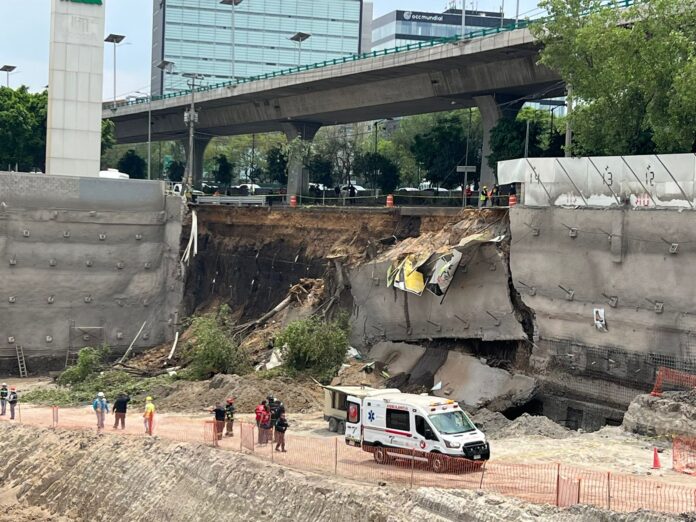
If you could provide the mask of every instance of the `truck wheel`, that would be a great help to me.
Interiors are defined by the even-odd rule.
[[[345,421],[338,421],[337,428],[337,433],[341,435],[344,435],[346,430],[346,426]]]
[[[387,453],[386,448],[379,446],[374,449],[373,456],[375,461],[379,464],[388,464],[391,460]]]
[[[442,473],[446,472],[447,465],[446,460],[444,456],[440,454],[432,454],[430,463],[433,471],[436,473]]]
[[[338,421],[337,419],[333,417],[329,419],[328,424],[328,428],[330,432],[336,432],[338,427]]]

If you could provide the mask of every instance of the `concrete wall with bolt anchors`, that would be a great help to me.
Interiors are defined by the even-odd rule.
[[[182,294],[182,281],[179,264],[179,247],[183,207],[180,198],[165,197],[163,183],[65,177],[55,178],[43,175],[0,173],[0,368],[16,371],[16,345],[23,346],[29,371],[64,366],[69,350],[76,353],[81,347],[107,344],[116,352],[122,351],[131,343],[144,321],[147,325],[135,343],[136,347],[152,346],[171,340],[174,336]]]
[[[696,278],[696,214],[670,210],[529,208],[517,206],[511,209],[510,268],[513,282],[523,301],[535,314],[531,368],[539,375],[544,405],[544,413],[553,419],[593,430],[607,421],[619,422],[631,401],[638,395],[649,392],[654,382],[657,368],[666,366],[692,372],[696,371],[696,298],[693,282]],[[604,308],[607,330],[601,331],[594,326],[593,313],[594,308]],[[604,411],[594,411],[587,403],[604,405]],[[554,405],[549,397],[560,398]],[[678,242],[676,253],[671,246]]]
[[[485,341],[512,340],[522,340],[526,338],[517,313],[514,309],[509,294],[507,262],[495,244],[483,244],[466,268],[460,266],[444,298],[436,296],[426,290],[420,296],[385,286],[389,262],[376,262],[363,265],[352,271],[350,275],[351,290],[354,300],[351,341],[356,346],[365,346],[380,340],[402,341],[443,338],[458,338],[481,339]]]

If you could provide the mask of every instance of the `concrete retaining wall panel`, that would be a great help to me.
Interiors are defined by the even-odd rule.
[[[352,342],[359,346],[381,339],[403,341],[431,338],[477,338],[485,340],[520,340],[526,337],[510,301],[506,263],[494,244],[481,245],[478,253],[466,269],[459,268],[444,299],[436,296],[426,290],[421,296],[386,287],[386,276],[389,262],[372,263],[361,266],[351,272],[350,278],[354,304]]]
[[[684,359],[696,357],[696,341],[692,333],[696,328],[696,297],[693,291],[696,255],[696,215],[671,211],[578,210],[556,208],[540,209],[516,207],[511,212],[511,269],[513,280],[525,303],[535,311],[539,338],[547,340],[572,342],[586,346],[607,347],[615,346],[629,351],[664,354]],[[592,314],[595,307],[605,309],[608,331],[602,332],[595,328]],[[616,237],[610,237],[618,227],[621,231],[621,255],[617,256]],[[679,242],[678,254],[669,254],[671,242]],[[616,227],[618,217],[624,218],[622,226]],[[576,230],[576,238],[571,237],[572,228]],[[616,308],[609,304],[616,297]],[[572,301],[567,290],[573,292]]]
[[[182,206],[180,198],[165,198],[162,183],[76,178],[23,174],[0,174],[0,200],[6,204],[0,208],[0,364],[11,369],[16,368],[15,345],[22,345],[28,360],[28,369],[48,364],[31,360],[39,357],[53,360],[53,365],[65,360],[68,350],[105,343],[117,352],[129,345],[145,320],[147,324],[134,346],[141,347],[156,345],[173,339],[182,297],[182,284],[179,263]]]

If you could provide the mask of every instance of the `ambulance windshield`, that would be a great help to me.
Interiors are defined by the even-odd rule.
[[[463,411],[448,411],[450,412],[437,413],[429,415],[429,419],[435,428],[442,434],[450,435],[473,431],[476,429],[470,420]]]

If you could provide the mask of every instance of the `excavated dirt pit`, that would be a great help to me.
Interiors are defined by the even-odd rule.
[[[408,490],[401,488],[367,485],[306,472],[299,472],[246,456],[194,444],[176,443],[154,438],[142,439],[57,430],[53,431],[2,424],[0,428],[0,471],[3,477],[2,494],[17,495],[2,519],[15,521],[48,520],[59,522],[100,520],[104,522],[237,520],[252,521],[347,521],[394,522],[418,520],[438,522],[451,521],[566,521],[577,522],[591,520],[640,521],[676,521],[684,518],[648,513],[616,514],[584,506],[561,510],[548,506],[526,504],[512,499],[472,491],[423,488]]]

